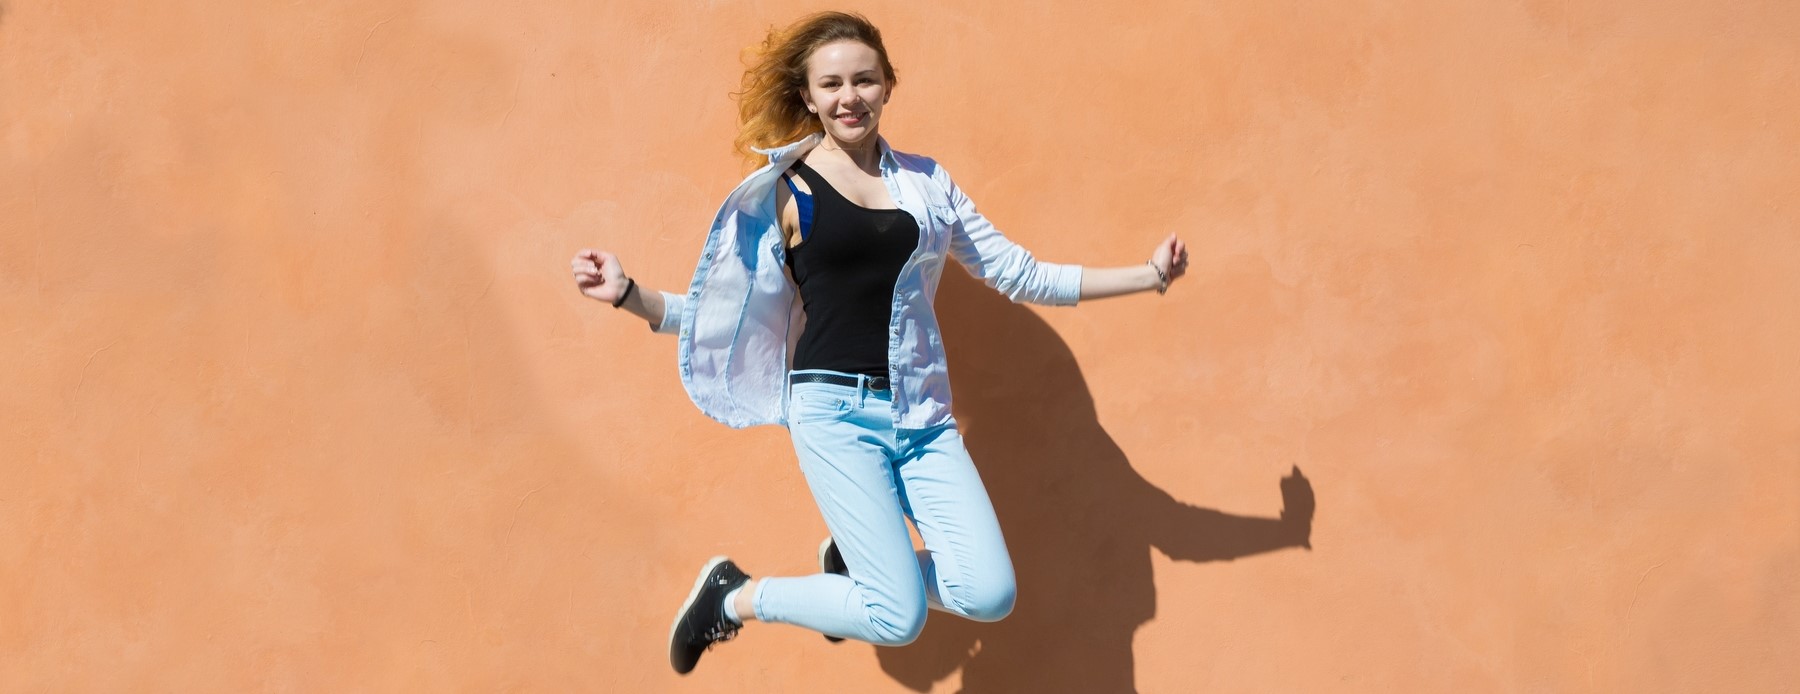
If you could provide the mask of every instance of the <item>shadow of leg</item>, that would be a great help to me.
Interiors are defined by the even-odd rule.
[[[1307,546],[1314,506],[1311,485],[1296,469],[1279,483],[1285,506],[1280,517],[1244,517],[1181,503],[1143,478],[1097,420],[1088,388],[1066,343],[1030,310],[1013,304],[959,273],[948,273],[940,293],[946,340],[951,345],[956,418],[999,516],[1018,579],[1018,605],[1010,617],[998,623],[975,624],[943,613],[932,613],[921,639],[904,649],[877,649],[882,668],[895,680],[919,692],[961,670],[964,692],[1068,691],[1113,692],[1134,690],[1133,636],[1137,628],[1154,617],[1157,597],[1149,550],[1154,546],[1180,561],[1219,561],[1283,548]]]

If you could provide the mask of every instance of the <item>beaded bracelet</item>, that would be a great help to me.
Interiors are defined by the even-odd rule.
[[[1153,260],[1146,262],[1153,270],[1157,274],[1159,281],[1159,285],[1157,288],[1158,295],[1165,294],[1168,287],[1168,276],[1163,270],[1155,265]]]
[[[624,302],[630,295],[635,288],[635,280],[627,277],[627,288],[621,294],[619,298],[612,303],[612,307],[616,309],[621,307]]]

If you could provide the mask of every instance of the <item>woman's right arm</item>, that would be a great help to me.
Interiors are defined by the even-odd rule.
[[[644,319],[655,332],[672,334],[678,332],[684,296],[664,293],[627,278],[618,259],[609,252],[583,249],[572,259],[572,269],[579,291],[585,296],[610,305],[618,302],[618,307]],[[621,303],[618,298],[628,290],[629,294]]]
[[[629,289],[629,295],[617,306],[645,320],[654,332],[672,334],[680,333],[681,320],[687,297],[683,294],[661,292],[628,279],[617,257],[605,251],[581,249],[572,260],[572,268],[578,288],[583,295],[612,305]],[[786,186],[778,185],[776,189],[776,205],[783,233],[790,247],[801,240],[798,208]],[[811,191],[801,182],[795,184],[807,193]]]

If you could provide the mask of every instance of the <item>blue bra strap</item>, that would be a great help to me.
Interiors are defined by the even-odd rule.
[[[809,234],[813,219],[813,201],[811,196],[799,190],[793,181],[791,175],[784,174],[782,178],[787,184],[793,194],[794,199],[798,206],[798,212],[800,223],[800,230],[803,243]]]

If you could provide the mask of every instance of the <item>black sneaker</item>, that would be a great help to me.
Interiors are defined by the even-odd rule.
[[[833,539],[829,536],[821,542],[819,549],[819,559],[820,567],[823,572],[846,576],[848,575],[847,566]],[[835,643],[844,641],[844,638],[826,634],[825,638],[830,642]]]
[[[744,585],[750,578],[725,556],[717,556],[708,561],[701,571],[691,592],[672,625],[670,639],[670,660],[675,672],[684,675],[693,670],[700,657],[712,644],[734,638],[740,626],[726,618],[723,603],[725,596],[738,587]]]

